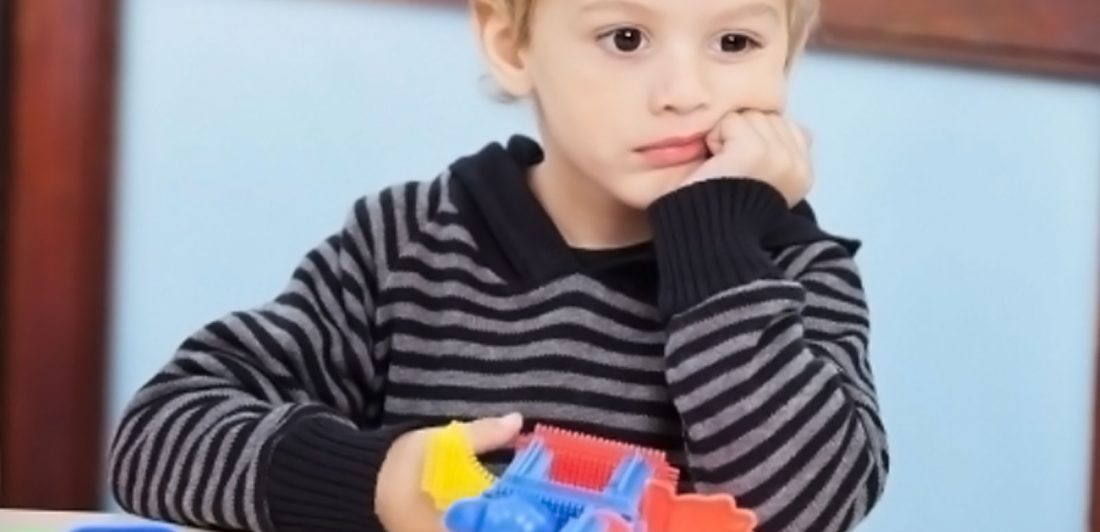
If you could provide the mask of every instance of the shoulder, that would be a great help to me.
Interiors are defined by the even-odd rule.
[[[343,238],[383,269],[401,254],[403,248],[437,224],[441,213],[453,210],[448,191],[451,185],[451,175],[449,171],[444,171],[429,180],[406,181],[390,185],[375,192],[361,197],[355,201],[347,216],[343,230]]]

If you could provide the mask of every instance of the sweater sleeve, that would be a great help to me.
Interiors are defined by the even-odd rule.
[[[758,531],[850,531],[871,509],[881,495],[889,466],[885,430],[881,421],[868,356],[869,317],[858,269],[846,248],[829,240],[791,246],[772,258],[761,246],[762,235],[788,213],[782,195],[765,183],[746,179],[721,179],[693,185],[659,200],[651,209],[661,282],[659,306],[667,320],[666,371],[674,403],[683,421],[690,477],[698,491],[731,493],[742,506],[754,509],[761,521]]]
[[[139,390],[126,407],[110,447],[109,472],[112,493],[123,508],[141,516],[202,527],[275,531],[382,531],[373,510],[376,476],[391,441],[409,427],[368,428],[377,417],[383,367],[373,348],[376,285],[371,226],[367,200],[357,202],[344,228],[311,251],[294,271],[291,281],[273,301],[251,310],[236,312],[206,326],[184,341],[167,365]]]

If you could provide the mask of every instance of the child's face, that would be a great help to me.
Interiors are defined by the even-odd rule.
[[[516,72],[520,86],[529,89],[537,105],[549,156],[562,157],[561,164],[598,183],[620,202],[641,209],[697,168],[706,154],[690,153],[658,160],[639,152],[641,148],[668,140],[706,134],[726,113],[746,109],[782,112],[786,97],[786,66],[789,42],[787,0],[538,0],[533,14],[529,42],[518,54]]]

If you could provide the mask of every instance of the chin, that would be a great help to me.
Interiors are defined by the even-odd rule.
[[[631,209],[639,211],[645,211],[652,203],[657,198],[650,196],[644,197],[625,197],[619,198],[621,203]]]
[[[682,182],[682,178],[678,180],[650,175],[638,176],[624,180],[612,193],[616,200],[630,208],[641,211],[648,209],[651,204],[669,191],[675,188],[675,183]]]
[[[704,161],[697,161],[682,165],[671,167],[650,170],[638,176],[632,188],[633,205],[640,205],[643,209],[648,207],[652,202],[678,188],[693,174]]]
[[[605,170],[591,175],[615,176],[610,179],[601,179],[597,180],[606,193],[619,203],[634,210],[644,211],[655,201],[669,192],[676,189],[701,165],[703,161],[696,161],[682,165],[657,169]]]

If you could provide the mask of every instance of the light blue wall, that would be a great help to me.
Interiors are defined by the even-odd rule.
[[[813,198],[828,227],[866,241],[861,259],[874,313],[873,355],[895,460],[886,499],[862,531],[1082,531],[1085,526],[1092,350],[1100,212],[1100,90],[1098,86],[816,54],[800,66],[794,90],[795,113],[815,131],[819,184]],[[463,15],[451,9],[312,0],[130,0],[125,3],[118,228],[116,263],[112,416],[190,331],[225,312],[272,297],[302,253],[339,225],[354,198],[395,181],[430,177],[452,158],[516,131],[531,132],[533,125],[525,109],[492,104],[478,87],[480,69]]]

